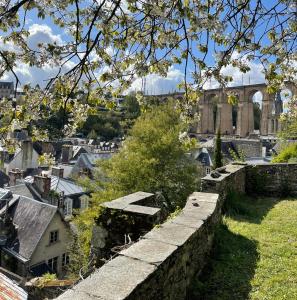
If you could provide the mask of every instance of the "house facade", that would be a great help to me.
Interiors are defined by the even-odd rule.
[[[72,240],[72,235],[69,225],[62,218],[57,207],[31,199],[26,197],[14,195],[4,207],[0,211],[0,227],[1,259],[1,266],[19,275],[27,278],[39,276],[45,273],[56,273],[59,277],[63,277],[69,260],[68,250]]]

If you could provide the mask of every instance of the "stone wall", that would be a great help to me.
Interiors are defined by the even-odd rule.
[[[243,152],[247,158],[256,157],[261,157],[262,155],[262,149],[263,145],[261,140],[243,139],[233,139],[232,142],[236,149]]]
[[[141,235],[151,230],[154,225],[161,223],[165,220],[167,214],[163,207],[162,199],[156,195],[144,192],[138,192],[116,199],[112,201],[103,203],[100,215],[96,221],[96,226],[94,226],[93,230],[91,246],[91,256],[97,267],[101,266],[104,260],[113,255],[128,243],[138,240]]]
[[[200,272],[207,261],[206,257],[211,250],[215,226],[220,222],[222,202],[217,194],[196,192],[190,196],[185,207],[177,217],[168,220],[160,226],[156,227],[144,236],[141,240],[122,252],[115,258],[96,271],[86,279],[82,281],[72,289],[61,295],[58,299],[129,299],[144,299],[148,300],[167,299],[185,299],[187,288],[195,275]]]
[[[120,252],[119,255],[62,295],[57,299],[62,300],[74,299],[81,300],[101,299],[108,300],[133,300],[144,299],[148,300],[179,299],[185,299],[189,285],[193,278],[201,272],[208,260],[208,256],[212,248],[213,239],[216,225],[220,224],[222,207],[229,191],[265,194],[274,196],[279,194],[282,190],[286,189],[286,183],[290,188],[290,192],[297,193],[297,164],[283,164],[250,166],[233,164],[216,171],[202,179],[201,188],[202,192],[196,192],[191,195],[181,213],[162,224],[155,227],[138,241],[128,248]]]
[[[204,177],[201,181],[201,191],[206,192],[218,193],[225,199],[227,195],[230,190],[235,191],[239,193],[245,193],[246,189],[246,164],[230,164],[225,167],[220,169],[220,172],[215,172],[220,177],[213,177],[214,172]]]
[[[248,166],[246,169],[246,189],[248,194],[256,194],[270,196],[285,196],[290,194],[295,195],[297,194],[297,164],[287,164],[267,164],[252,166]]]

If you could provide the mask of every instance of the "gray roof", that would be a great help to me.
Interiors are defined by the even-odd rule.
[[[2,187],[9,182],[9,176],[2,171],[0,169],[0,187]]]
[[[30,198],[35,198],[34,195],[28,187],[27,187],[25,183],[19,183],[15,185],[7,187],[7,189],[11,191],[12,193],[23,196]]]
[[[9,212],[13,219],[13,223],[18,226],[16,239],[9,245],[6,247],[10,252],[29,260],[36,248],[40,240],[54,216],[57,211],[57,207],[47,204],[25,197],[20,196],[17,202],[13,206],[9,208]]]
[[[112,155],[112,153],[110,152],[106,152],[104,153],[82,153],[79,157],[74,167],[72,172],[74,173],[78,173],[81,167],[82,168],[93,169],[96,163],[96,161],[104,159],[110,159]]]
[[[70,196],[76,194],[83,194],[84,192],[83,188],[80,186],[69,180],[55,176],[51,175],[51,190],[61,193],[63,192],[65,196]],[[29,176],[25,178],[24,181],[31,184],[34,182],[34,178],[31,176]]]
[[[194,159],[198,161],[204,166],[212,166],[213,164],[209,153],[207,149],[205,148],[200,148],[202,149],[198,149],[198,151],[195,156]]]

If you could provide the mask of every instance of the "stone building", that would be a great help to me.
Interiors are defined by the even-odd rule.
[[[230,87],[225,89],[219,88],[204,90],[202,95],[199,99],[197,110],[199,114],[199,119],[197,122],[197,126],[193,131],[198,134],[203,134],[210,135],[215,133],[219,128],[223,135],[235,135],[241,137],[246,137],[255,134],[254,97],[259,91],[262,95],[262,103],[259,128],[259,134],[263,136],[274,135],[282,129],[279,120],[280,116],[283,111],[283,104],[280,95],[280,91],[274,94],[267,93],[267,86],[264,82],[263,84],[258,84]],[[183,93],[175,93],[177,94],[159,95],[155,95],[161,100],[165,100],[171,97],[177,99],[182,98]],[[297,94],[296,88],[292,82],[285,82],[285,88],[291,92],[292,96]],[[239,102],[235,105],[228,104],[228,94],[234,95]]]
[[[1,81],[0,84],[0,99],[4,98],[10,98],[14,96],[14,83],[12,82],[7,82]]]

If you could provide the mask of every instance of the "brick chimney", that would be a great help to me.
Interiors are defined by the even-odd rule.
[[[63,178],[64,173],[64,169],[60,167],[53,166],[52,169],[51,173],[53,176],[57,176],[58,177]]]
[[[34,178],[34,183],[40,193],[42,198],[45,199],[47,199],[49,195],[51,186],[51,177],[47,175],[35,175]]]
[[[23,175],[23,171],[18,169],[18,168],[14,169],[13,169],[8,172],[9,174],[9,186],[13,186],[16,185],[16,180],[18,179],[22,179]]]
[[[71,145],[63,145],[62,148],[62,163],[68,163],[71,159],[73,155],[73,146]]]

